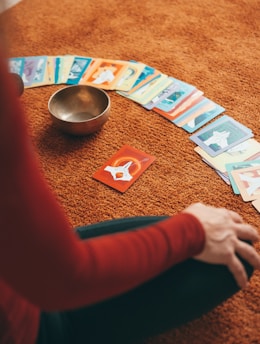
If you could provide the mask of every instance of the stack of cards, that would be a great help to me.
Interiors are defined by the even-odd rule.
[[[253,138],[253,134],[251,130],[228,116],[224,115],[191,136],[190,139],[198,145],[194,150],[202,157],[203,161],[216,170],[216,172],[227,184],[231,185],[234,194],[241,195],[244,202],[251,201],[253,205],[260,213],[260,143]]]
[[[189,138],[196,144],[195,151],[202,157],[203,161],[213,168],[216,172],[227,184],[231,185],[235,194],[240,194],[245,202],[250,201],[260,213],[260,144],[254,139],[252,131],[229,116],[225,115],[217,119],[214,118],[223,113],[225,109],[213,101],[205,97],[204,93],[194,86],[167,75],[154,68],[143,63],[132,60],[128,61],[69,55],[62,56],[45,56],[15,57],[9,59],[9,68],[11,72],[18,74],[23,78],[25,88],[35,87],[54,84],[83,85],[89,85],[107,90],[115,90],[118,94],[139,104],[147,110],[152,110],[165,118],[175,125],[192,134]],[[134,147],[125,146],[113,157],[99,171],[95,173],[94,178],[122,192],[126,191],[143,171],[144,171],[155,158],[143,152],[137,151]],[[140,173],[134,174],[129,172],[141,165]],[[138,164],[139,157],[147,159],[147,165],[142,163],[142,158]],[[121,160],[119,165],[115,164],[114,159],[118,162],[118,156]],[[127,159],[120,158],[127,152]]]

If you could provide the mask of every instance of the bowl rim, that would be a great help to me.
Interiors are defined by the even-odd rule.
[[[50,114],[54,117],[62,122],[67,123],[72,123],[70,124],[77,123],[85,123],[93,121],[103,116],[105,112],[107,112],[110,108],[111,102],[110,97],[107,92],[100,88],[90,85],[76,84],[78,85],[71,85],[63,87],[54,92],[49,98],[48,103],[48,109]],[[50,109],[50,105],[55,95],[65,90],[70,88],[74,88],[78,87],[89,88],[97,90],[104,94],[108,102],[108,103],[105,109],[98,115],[92,118],[85,120],[78,121],[76,122],[68,120],[65,120],[60,117],[56,116]]]

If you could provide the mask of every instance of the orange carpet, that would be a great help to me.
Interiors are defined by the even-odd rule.
[[[259,97],[259,1],[255,0],[199,0],[195,1],[185,0],[143,1],[101,0],[97,1],[79,0],[75,1],[23,0],[4,14],[8,23],[6,30],[10,45],[10,56],[51,55],[63,55],[68,54],[126,60],[132,59],[143,62],[169,75],[194,85],[204,92],[205,96],[225,107],[227,114],[253,130],[256,139],[260,142]],[[216,206],[227,207],[240,213],[248,221],[260,229],[260,216],[250,203],[243,202],[242,198],[233,194],[232,190],[194,151],[195,145],[189,139],[189,134],[152,111],[147,111],[137,104],[110,91],[112,106],[110,119],[99,133],[83,138],[70,138],[60,133],[52,126],[47,106],[48,100],[52,93],[63,86],[57,85],[26,90],[22,98],[27,114],[31,135],[46,177],[66,211],[73,226],[77,226],[108,219],[134,215],[161,214],[175,214],[191,203],[199,201]],[[232,344],[258,344],[260,339],[260,273],[256,272],[251,280],[250,286],[205,316],[182,327],[146,341],[146,344]],[[92,179],[93,173],[125,143],[157,157],[155,161],[124,195]],[[260,253],[260,243],[255,246]]]

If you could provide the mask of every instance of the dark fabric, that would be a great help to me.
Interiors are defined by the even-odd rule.
[[[37,344],[56,344],[60,343],[69,344],[105,344],[125,344],[136,343],[143,339],[184,324],[206,313],[221,303],[239,290],[234,279],[225,266],[211,265],[191,259],[175,266],[156,278],[125,294],[91,306],[65,312],[49,313],[43,312],[41,316],[40,330]],[[162,219],[163,217],[135,217],[104,222],[75,229],[82,239],[112,233],[121,230],[132,230]],[[247,263],[243,262],[250,277],[253,270]]]

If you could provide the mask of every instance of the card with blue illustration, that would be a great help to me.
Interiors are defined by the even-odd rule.
[[[69,73],[68,78],[66,83],[69,84],[78,84],[80,81],[84,73],[90,65],[92,60],[92,58],[91,57],[87,57],[75,56]]]
[[[145,84],[136,91],[129,96],[127,97],[130,99],[142,105],[146,104],[147,103],[152,99],[159,93],[173,82],[168,78],[168,76],[164,74],[160,74],[158,77],[153,79]]]
[[[228,115],[225,115],[220,118],[216,120],[212,123],[208,125],[195,134],[191,135],[190,139],[204,150],[211,156],[216,156],[222,153],[244,141],[254,136],[252,130],[243,125]]]
[[[211,100],[203,96],[200,101],[190,109],[182,114],[182,115],[173,120],[173,123],[179,127],[181,127],[188,132],[192,133],[217,116],[225,111],[225,109]]]
[[[34,57],[30,57],[35,61],[36,65],[36,69],[34,74],[33,79],[30,85],[30,87],[36,87],[46,85],[48,84],[48,76],[47,63],[48,57],[46,56],[32,56]]]
[[[200,147],[198,146],[194,148],[195,152],[199,154],[204,162],[206,162],[210,166],[219,171],[227,174],[226,167],[226,163],[235,163],[250,160],[256,160],[260,159],[260,142],[259,142],[253,138],[247,140],[218,155],[219,156],[212,157],[207,153]]]
[[[127,92],[131,90],[140,76],[145,66],[143,63],[138,63],[131,61],[129,61],[127,67],[115,85],[115,90],[125,92]]]
[[[124,92],[118,91],[119,94],[125,97],[128,97],[135,92],[140,88],[154,79],[159,77],[161,74],[158,70],[154,68],[147,65],[143,64],[143,68],[142,71],[139,76],[135,82],[133,86],[128,92]],[[131,61],[131,62],[140,64],[138,63],[140,62],[133,61]]]
[[[168,77],[170,81],[170,84],[166,87],[164,88],[157,94],[147,103],[142,106],[148,110],[152,110],[155,107],[162,101],[165,99],[176,90],[177,90],[178,85],[176,83],[174,78],[170,77]]]
[[[181,101],[193,92],[196,88],[195,86],[186,83],[182,81],[176,79],[176,84],[177,82],[178,86],[177,90],[174,90],[172,94],[171,94],[166,98],[161,101],[154,109],[154,111],[161,113],[161,112],[168,113],[174,109]]]
[[[13,73],[20,75],[22,78],[24,67],[25,61],[24,57],[12,57],[14,58],[9,58],[8,64],[9,70],[12,74]]]

